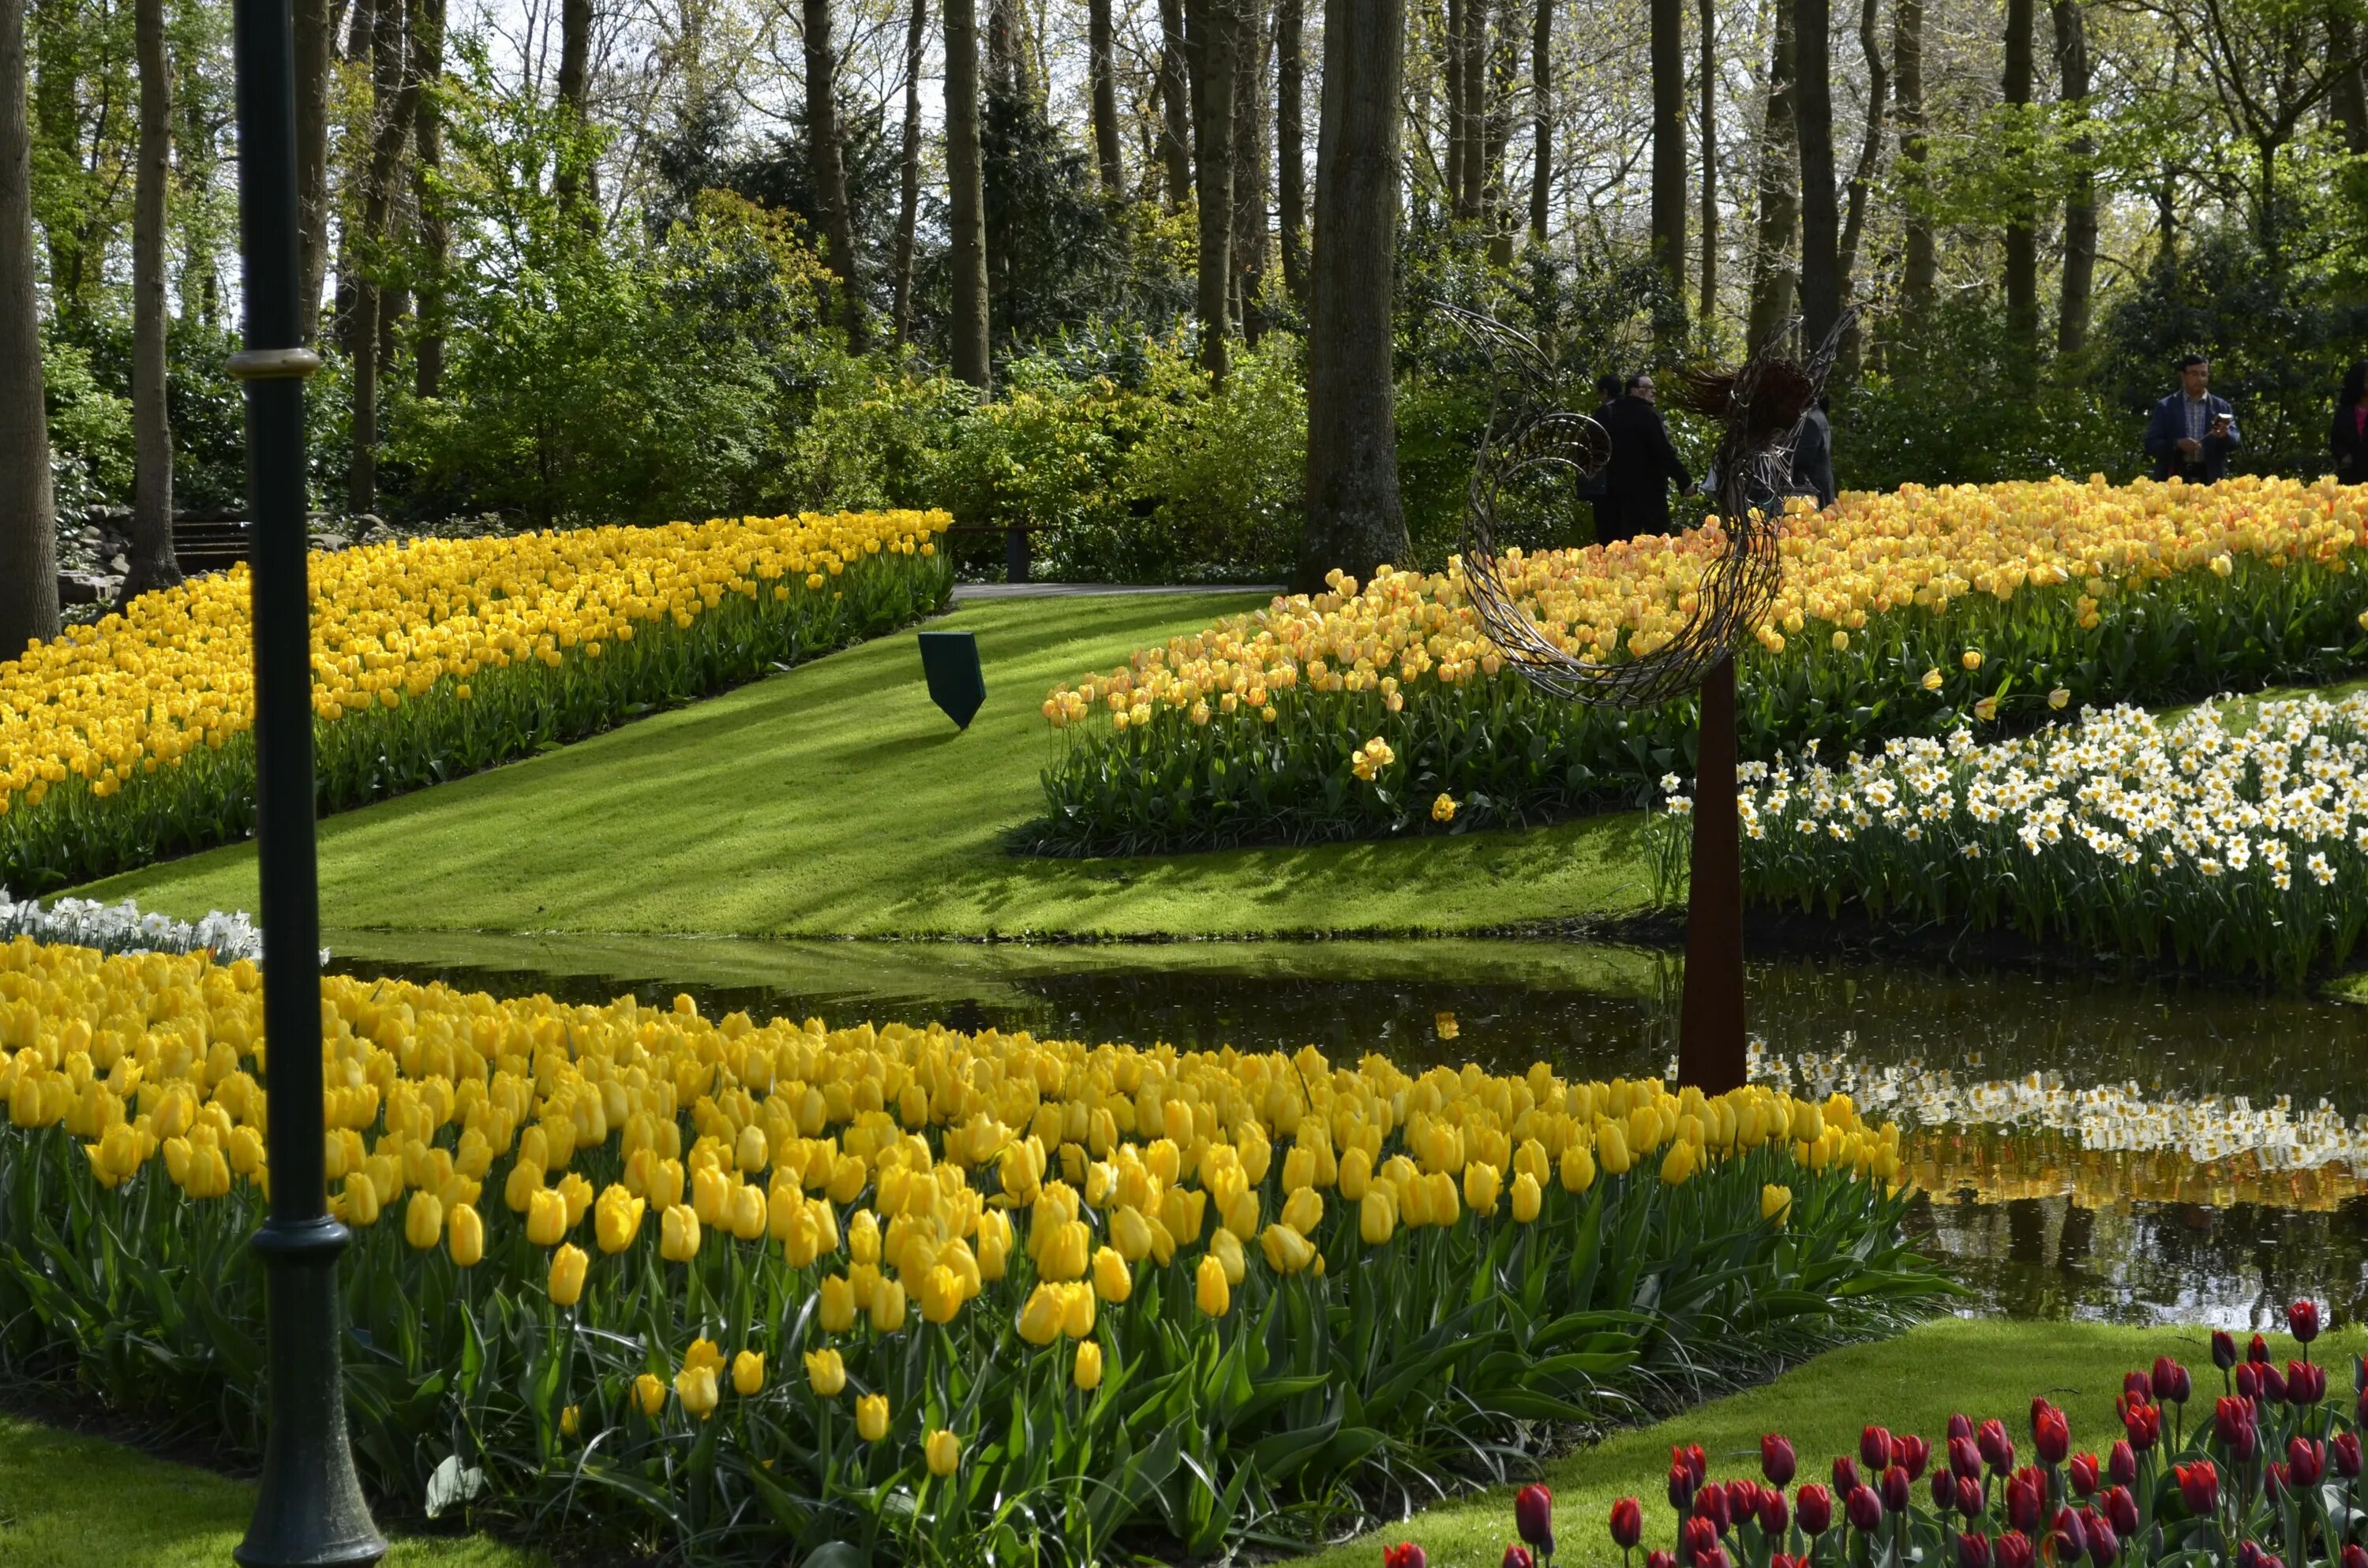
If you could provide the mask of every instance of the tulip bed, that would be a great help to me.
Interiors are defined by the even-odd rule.
[[[725,519],[645,528],[603,528],[504,538],[384,544],[313,556],[313,710],[320,809],[335,811],[506,761],[892,628],[944,603],[952,569],[935,543],[951,520],[937,511]],[[0,664],[0,883],[37,893],[244,835],[253,828],[252,656],[245,566],[137,599],[128,610]]]
[[[2367,663],[2368,495],[2330,483],[2246,478],[2210,487],[2054,481],[1850,495],[1826,513],[1797,510],[1786,525],[1784,588],[1741,658],[1738,721],[1745,755],[1764,757],[1813,742],[1850,746],[1967,723],[2022,726],[2076,703],[2176,701],[2271,682],[2325,678]],[[1612,801],[1641,802],[1656,775],[1690,771],[1696,716],[1690,701],[1633,713],[1571,704],[1536,692],[1482,634],[1457,562],[1438,575],[1384,571],[1367,585],[1336,576],[1333,593],[1291,598],[1133,655],[1128,665],[1052,691],[1042,710],[1066,744],[1044,775],[1047,812],[1029,836],[1048,853],[1135,852],[1255,841],[1302,842],[1534,822]],[[1572,653],[1614,662],[1656,649],[1682,623],[1704,569],[1725,547],[1715,529],[1505,560],[1502,574],[1528,614]]]
[[[2217,705],[2206,702],[2168,728],[2137,709],[2084,713],[2078,723],[1984,746],[1961,729],[1946,740],[1892,740],[1880,755],[1850,756],[1839,769],[1806,758],[1755,767],[1741,793],[1746,892],[1759,899],[1834,912],[1850,904],[1876,916],[2009,928],[2032,938],[2296,982],[2320,961],[2340,966],[2356,948],[2368,911],[2368,693],[2335,704],[2318,698],[2259,704],[2244,729],[2231,733]],[[1687,799],[1677,795],[1653,826],[1666,842],[1656,863],[1672,865]]]
[[[1303,1540],[1513,1467],[1556,1436],[1905,1319],[1942,1288],[1901,1245],[1896,1129],[1868,1124],[1844,1097],[1816,1103],[1753,1088],[1726,1095],[1438,1068],[1412,1077],[1386,1061],[1096,1047],[1017,1036],[702,1017],[691,1005],[576,1006],[332,976],[324,981],[329,1172],[354,1243],[346,1259],[349,1405],[363,1472],[383,1494],[524,1525],[598,1527],[612,1547],[749,1561],[841,1540],[884,1558],[1097,1561],[1121,1534],[1191,1551]],[[247,1248],[266,1181],[257,971],[198,953],[119,956],[18,938],[0,955],[0,1363],[253,1449],[261,1420],[260,1280]]]

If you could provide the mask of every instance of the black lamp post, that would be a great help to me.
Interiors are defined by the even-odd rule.
[[[353,1465],[343,1406],[336,1264],[349,1233],[327,1210],[324,1175],[307,549],[303,381],[320,362],[302,344],[298,253],[291,0],[234,0],[234,24],[245,343],[227,369],[245,384],[257,785],[270,1214],[254,1241],[267,1268],[269,1425],[260,1493],[247,1535],[233,1555],[246,1568],[362,1568],[384,1556]]]

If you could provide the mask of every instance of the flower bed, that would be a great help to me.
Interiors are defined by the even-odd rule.
[[[1850,1106],[1748,1090],[1709,1100],[1652,1083],[1567,1084],[1539,1063],[1520,1077],[1268,1055],[1087,1046],[1017,1036],[701,1017],[691,1006],[580,1007],[331,976],[324,981],[330,1174],[347,1223],[350,1409],[364,1474],[400,1499],[472,1497],[500,1519],[596,1524],[612,1546],[750,1561],[842,1539],[884,1558],[927,1558],[983,1541],[1013,1561],[1056,1539],[1066,1561],[1091,1561],[1122,1530],[1167,1538],[1198,1556],[1240,1541],[1300,1540],[1503,1469],[1558,1430],[1898,1321],[1940,1287],[1900,1245],[1896,1130],[1866,1124]],[[245,1242],[262,1214],[257,971],[198,955],[119,957],[18,939],[0,954],[0,1357],[13,1376],[51,1376],[252,1449],[260,1420],[260,1280]]]
[[[1984,746],[1961,729],[1944,741],[1892,740],[1880,755],[1853,755],[1838,768],[1806,758],[1756,767],[1741,795],[1747,894],[1833,913],[1849,904],[1876,916],[2013,929],[2031,938],[2296,981],[2320,960],[2340,965],[2354,949],[2368,914],[2368,693],[2334,703],[2317,698],[2260,704],[2244,728],[2232,733],[2215,703],[2203,704],[2169,728],[2137,709],[2085,712],[2078,723]],[[1671,814],[1655,824],[1666,835],[1682,831]]]
[[[952,576],[934,541],[950,523],[944,513],[904,512],[742,519],[373,546],[313,556],[314,743],[321,809],[333,811],[453,777],[597,731],[657,704],[692,698],[899,624],[944,602]],[[0,665],[0,882],[40,892],[241,836],[253,828],[252,662],[245,567],[139,598],[125,611]]]
[[[1797,511],[1787,525],[1785,587],[1742,659],[1738,719],[1746,755],[1765,757],[1814,740],[1848,746],[1969,722],[2035,722],[2072,703],[2178,699],[2258,683],[2325,676],[2367,661],[2368,574],[2361,570],[2368,497],[2337,484],[2248,478],[2215,485],[2045,482],[1849,495],[1828,513]],[[1067,744],[1045,775],[1048,813],[1033,832],[1037,847],[1056,852],[1131,852],[1258,840],[1306,841],[1531,822],[1612,801],[1642,801],[1652,778],[1673,768],[1690,774],[1695,716],[1691,703],[1628,714],[1569,704],[1534,691],[1484,638],[1454,565],[1440,575],[1384,572],[1368,585],[1336,578],[1337,593],[1290,598],[1134,655],[1126,666],[1053,691],[1043,710]],[[1714,528],[1681,536],[1506,559],[1504,575],[1521,606],[1567,651],[1611,661],[1650,651],[1672,635],[1724,538]]]

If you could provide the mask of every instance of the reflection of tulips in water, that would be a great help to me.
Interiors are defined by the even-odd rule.
[[[2064,1196],[2083,1209],[2114,1208],[2134,1202],[2195,1204],[2220,1208],[2247,1203],[2290,1210],[2328,1211],[2368,1191],[2368,1178],[2350,1165],[2295,1169],[2264,1165],[2250,1154],[2203,1165],[2176,1151],[2088,1150],[2064,1134],[1951,1129],[1912,1131],[1903,1137],[1903,1173],[1910,1184],[1941,1199],[1969,1190],[1982,1202]]]

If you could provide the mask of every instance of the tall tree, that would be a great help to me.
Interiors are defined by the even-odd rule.
[[[988,287],[980,118],[980,57],[975,0],[943,0],[946,65],[945,106],[950,210],[952,338],[951,365],[955,377],[983,390],[990,384]]]
[[[910,0],[905,62],[905,84],[900,160],[900,202],[894,250],[892,317],[894,346],[901,350],[908,341],[912,324],[912,298],[920,170],[921,120],[920,83],[928,14],[928,0]]]
[[[1222,386],[1229,370],[1228,312],[1232,264],[1234,147],[1234,75],[1238,51],[1234,40],[1235,0],[1186,0],[1187,43],[1194,115],[1198,238],[1196,313],[1201,333],[1201,364],[1215,384]]]
[[[1554,131],[1552,81],[1553,0],[1535,0],[1531,41],[1531,120],[1533,131],[1533,163],[1530,198],[1530,230],[1532,243],[1543,247],[1548,237]]]
[[[1236,52],[1233,100],[1233,158],[1232,313],[1247,342],[1255,344],[1262,330],[1258,303],[1269,248],[1266,133],[1269,119],[1265,92],[1268,33],[1263,22],[1264,0],[1235,0],[1237,8],[1233,29]]]
[[[33,639],[54,639],[60,631],[51,461],[48,439],[34,246],[24,0],[0,0],[0,663],[17,658]]]
[[[1102,189],[1114,196],[1122,190],[1123,175],[1117,94],[1114,30],[1110,0],[1088,0],[1088,32],[1092,122]]]
[[[2038,349],[2037,231],[2034,193],[2027,184],[2008,197],[2004,234],[2004,274],[2009,357],[2025,378],[2035,372]],[[2033,95],[2033,0],[2006,0],[2006,33],[2004,43],[2003,100],[2011,111],[2031,105]]]
[[[1927,149],[1923,83],[1923,0],[1896,0],[1894,54],[1901,184],[1905,203],[1900,315],[1903,331],[1911,334],[1931,306],[1937,288],[1937,254],[1934,232],[1921,201]]]
[[[1403,0],[1326,0],[1326,62],[1321,89],[1307,358],[1308,423],[1305,517],[1297,578],[1302,588],[1318,589],[1334,567],[1369,580],[1377,565],[1407,561],[1410,550],[1399,495],[1395,416],[1392,321],[1405,28]]]
[[[2330,8],[2327,21],[2329,54],[2338,63],[2329,95],[2329,111],[2342,133],[2346,150],[2354,155],[2368,153],[2368,62],[2362,62],[2358,21],[2341,7]]]
[[[1793,0],[1774,0],[1770,72],[1759,158],[1756,228],[1751,300],[1747,330],[1749,347],[1757,349],[1793,314],[1796,302],[1795,233],[1799,219],[1798,152],[1795,105],[1796,54]]]
[[[299,321],[307,344],[317,335],[321,296],[326,274],[331,209],[327,190],[327,169],[330,63],[336,49],[330,0],[294,0],[292,33],[295,74],[295,152],[299,208],[299,283],[304,303]]]
[[[562,50],[556,82],[557,102],[575,127],[588,124],[590,118],[589,87],[591,38],[593,24],[592,0],[561,0]],[[554,188],[564,202],[572,201],[581,189],[583,172],[576,157],[563,156],[554,176]],[[380,6],[393,5],[396,0],[376,0]]]
[[[1517,20],[1523,0],[1495,0],[1486,97],[1482,120],[1484,134],[1481,159],[1481,211],[1487,233],[1491,263],[1500,268],[1511,266],[1512,242],[1505,174],[1514,119],[1514,108],[1521,74]]]
[[[1021,17],[1016,0],[989,0],[986,58],[987,77],[992,89],[1018,100],[1032,96],[1032,84],[1026,56]]]
[[[1472,67],[1469,48],[1472,15],[1484,0],[1445,0],[1443,45],[1446,131],[1446,198],[1452,215],[1460,222],[1474,215],[1469,202],[1476,199],[1476,191],[1467,193],[1465,174],[1470,161],[1465,153],[1474,128],[1469,124],[1466,80]]]
[[[1705,330],[1713,324],[1716,306],[1718,244],[1716,103],[1716,0],[1699,0],[1698,12],[1700,96],[1700,136],[1702,153],[1700,281],[1698,320]]]
[[[832,37],[833,19],[830,0],[803,0],[806,112],[811,176],[829,253],[828,264],[839,281],[844,325],[850,354],[862,354],[867,347],[867,333],[837,108],[837,58]]]
[[[1829,0],[1795,0],[1794,41],[1801,193],[1800,311],[1809,345],[1820,344],[1839,317],[1841,303],[1839,216],[1832,128]]]
[[[2078,0],[2052,0],[2051,11],[2057,58],[2061,98],[2075,110],[2081,127],[2070,147],[2075,165],[2066,197],[2057,337],[2058,352],[2076,355],[2084,347],[2088,333],[2098,246],[2098,222],[2093,174],[2088,165],[2095,151],[2095,142],[2086,130],[2091,87],[2084,15]]]
[[[1672,296],[1681,299],[1684,293],[1687,215],[1687,163],[1681,0],[1649,0],[1649,44],[1652,103],[1650,201],[1650,233],[1654,257],[1666,278]]]
[[[1157,0],[1162,38],[1157,83],[1160,114],[1159,145],[1165,197],[1170,211],[1179,210],[1193,193],[1193,161],[1191,94],[1183,0]]]
[[[172,160],[172,83],[166,48],[164,0],[135,0],[135,27],[139,85],[139,139],[135,181],[132,289],[133,337],[131,371],[135,472],[130,552],[120,603],[182,581],[173,544],[173,449],[166,394],[166,332],[168,316],[165,257],[167,195]]]
[[[358,235],[354,237],[355,271],[347,339],[352,381],[349,430],[352,450],[348,476],[347,511],[358,517],[372,514],[376,507],[377,382],[381,361],[381,307],[386,244],[403,151],[410,139],[421,85],[415,65],[406,59],[400,0],[381,0],[376,13],[372,50],[373,119]]]
[[[1866,111],[1864,131],[1859,155],[1848,184],[1838,267],[1841,296],[1850,298],[1856,262],[1883,150],[1889,83],[1878,34],[1880,0],[1861,0],[1858,37],[1866,71]]]
[[[442,108],[446,0],[410,0],[414,23],[414,40],[422,88],[416,111],[414,183],[419,240],[418,328],[415,350],[415,391],[421,399],[439,397],[444,369],[448,320],[449,234],[440,181],[443,157]]]
[[[1278,210],[1281,257],[1287,291],[1303,309],[1307,304],[1304,98],[1304,0],[1278,0],[1276,27],[1277,161]]]

